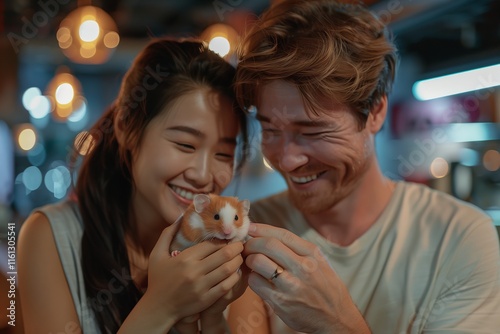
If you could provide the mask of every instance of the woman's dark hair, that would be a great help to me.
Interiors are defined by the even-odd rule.
[[[138,56],[125,76],[117,99],[80,141],[77,148],[79,152],[90,144],[90,148],[84,158],[79,174],[75,190],[84,226],[82,242],[82,267],[89,307],[93,310],[102,333],[115,333],[142,295],[130,277],[130,270],[125,238],[134,228],[133,216],[130,211],[134,184],[131,175],[131,163],[133,154],[138,148],[145,130],[149,122],[177,98],[198,88],[207,87],[222,93],[233,102],[233,109],[240,121],[241,139],[238,154],[239,168],[244,162],[248,144],[246,118],[245,114],[237,105],[233,89],[235,70],[230,64],[208,49],[205,44],[194,40],[185,40],[155,39],[149,43]],[[123,134],[124,142],[119,143],[114,130],[118,125]]]

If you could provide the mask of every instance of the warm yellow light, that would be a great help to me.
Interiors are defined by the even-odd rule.
[[[57,39],[59,43],[67,43],[72,37],[71,38],[71,33],[69,29],[65,27],[61,27],[57,32]]]
[[[59,69],[59,73],[50,81],[46,91],[48,97],[52,99],[53,111],[53,117],[57,120],[64,121],[76,110],[81,107],[83,99],[81,94],[81,86],[78,80],[72,75],[66,72],[68,69]]]
[[[79,154],[83,156],[89,153],[92,149],[95,141],[93,136],[89,133],[86,131],[82,131],[76,136],[74,141],[74,145],[77,149]]]
[[[228,25],[219,23],[210,26],[204,30],[200,37],[204,41],[208,44],[209,49],[210,49],[217,53],[222,57],[228,60],[231,58],[234,53],[236,45],[237,45],[239,40],[239,36],[235,29]]]
[[[120,41],[120,38],[118,33],[114,32],[108,32],[104,37],[104,45],[109,48],[112,49],[117,47]]]
[[[68,104],[73,100],[74,96],[74,91],[73,86],[69,83],[66,82],[59,85],[56,90],[55,95],[56,102],[60,104]]]
[[[436,157],[432,162],[430,167],[430,171],[431,175],[435,178],[441,178],[447,175],[448,173],[449,167],[448,162],[444,159],[440,157]]]
[[[57,33],[57,37],[59,45],[65,55],[73,62],[87,64],[101,64],[108,60],[114,48],[118,46],[120,40],[117,31],[117,27],[111,16],[101,9],[93,6],[84,6],[78,8],[69,14],[61,23]]]
[[[270,165],[266,158],[263,158],[263,162],[265,166],[266,167],[271,170],[273,170],[272,166]]]
[[[82,41],[87,42],[92,42],[96,40],[99,36],[100,30],[99,24],[94,20],[87,20],[83,22],[82,22],[79,28],[79,36]]]
[[[36,142],[36,134],[32,128],[24,128],[19,132],[18,139],[18,143],[20,148],[25,151],[29,151],[30,150],[35,146]]]
[[[494,150],[488,150],[483,156],[483,164],[486,170],[494,172],[497,171],[500,167],[500,154],[498,151]]]
[[[96,54],[97,50],[94,46],[94,48],[87,48],[82,46],[80,50],[80,54],[82,57],[87,59],[92,57]]]
[[[222,57],[226,56],[229,52],[231,48],[230,42],[224,37],[218,36],[213,38],[212,38],[209,43],[209,49],[220,55]]]

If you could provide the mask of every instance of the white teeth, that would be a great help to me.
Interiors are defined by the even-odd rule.
[[[309,182],[318,178],[318,174],[314,174],[316,175],[313,175],[305,177],[294,177],[292,176],[290,177],[293,182],[297,183],[301,183],[301,184]]]
[[[192,200],[193,199],[195,194],[191,192],[187,191],[183,189],[178,188],[174,186],[172,186],[172,189],[180,196],[188,200]]]

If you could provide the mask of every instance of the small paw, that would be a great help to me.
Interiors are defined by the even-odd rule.
[[[177,250],[175,250],[171,252],[171,257],[175,257],[181,253],[181,251]]]

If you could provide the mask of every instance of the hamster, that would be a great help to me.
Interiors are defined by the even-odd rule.
[[[170,247],[171,255],[174,256],[178,255],[181,251],[202,241],[216,239],[232,241],[243,241],[247,237],[250,221],[248,215],[250,207],[250,200],[244,200],[240,201],[237,197],[226,197],[213,194],[197,194],[182,216],[179,229]]]

